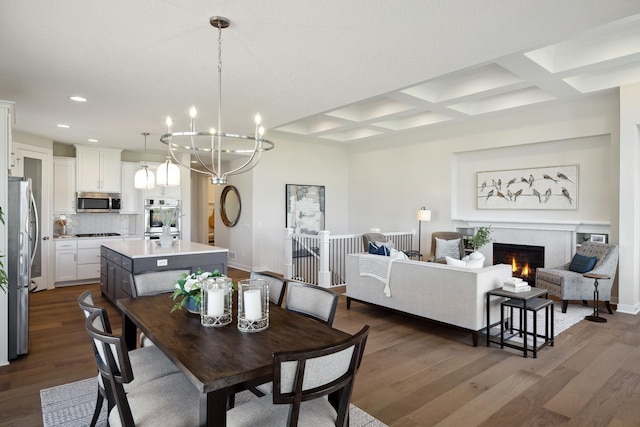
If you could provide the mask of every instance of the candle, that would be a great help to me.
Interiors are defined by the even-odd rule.
[[[245,291],[243,295],[244,297],[244,304],[245,318],[250,321],[254,321],[262,318],[261,293],[259,289],[254,289]]]
[[[224,289],[209,289],[207,295],[207,316],[222,316],[224,313]]]

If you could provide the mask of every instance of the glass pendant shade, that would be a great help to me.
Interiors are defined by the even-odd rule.
[[[167,159],[165,162],[158,166],[157,173],[157,177],[156,182],[158,186],[180,186],[180,170],[178,166]]]
[[[134,188],[147,190],[154,189],[155,185],[155,176],[153,172],[149,170],[147,165],[143,165],[141,169],[137,171],[134,177]]]

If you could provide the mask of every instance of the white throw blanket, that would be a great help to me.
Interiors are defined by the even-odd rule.
[[[398,259],[407,259],[406,255],[399,251],[395,251],[389,256],[374,255],[370,256],[363,256],[359,257],[359,272],[360,276],[368,276],[376,279],[382,282],[385,286],[383,292],[387,297],[391,297],[389,282],[389,279],[393,262]]]

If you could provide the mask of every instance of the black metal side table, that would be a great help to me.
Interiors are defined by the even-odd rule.
[[[593,315],[584,316],[586,320],[601,323],[607,322],[607,319],[599,316],[599,301],[598,280],[605,280],[610,279],[610,276],[608,275],[593,273],[584,273],[582,277],[588,278],[595,279],[594,284],[594,311]]]
[[[498,288],[486,293],[486,311],[487,323],[486,330],[487,348],[492,343],[501,345],[502,344],[500,340],[491,340],[490,331],[491,326],[490,315],[490,304],[492,296],[507,298],[511,300],[522,300],[522,309],[525,314],[527,311],[527,302],[535,298],[543,296],[548,299],[548,290],[539,288],[532,287],[530,291],[522,292],[514,292],[506,291],[501,288]],[[522,328],[527,331],[527,316],[524,316]],[[523,356],[527,357],[528,350],[526,346],[523,349]]]
[[[408,251],[404,251],[408,258],[417,260],[421,261],[422,259],[422,255],[419,251],[413,250],[406,250]]]

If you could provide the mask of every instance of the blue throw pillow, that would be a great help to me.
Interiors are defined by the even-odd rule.
[[[387,247],[383,245],[378,247],[379,246],[377,246],[371,242],[369,242],[369,253],[378,255],[389,256],[390,252],[388,248]]]
[[[569,266],[569,270],[579,273],[585,273],[591,271],[594,267],[597,261],[597,257],[589,257],[583,256],[579,254],[575,254]]]

